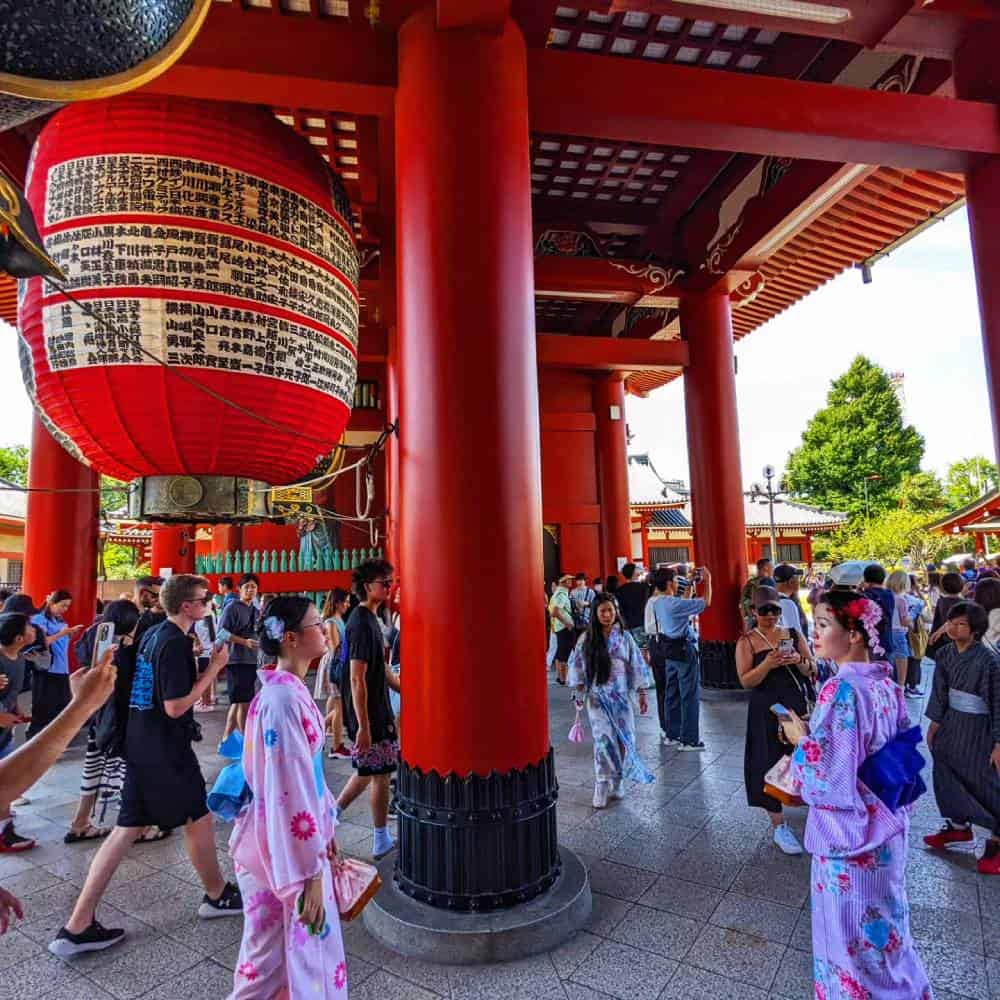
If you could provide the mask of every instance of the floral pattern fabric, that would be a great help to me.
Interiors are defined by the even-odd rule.
[[[616,782],[624,776],[642,783],[649,783],[654,779],[635,751],[635,719],[631,697],[634,692],[652,687],[652,680],[648,665],[632,635],[615,626],[608,640],[612,674],[606,684],[585,690],[585,705],[593,736],[596,781]],[[578,641],[569,659],[567,681],[570,687],[586,689],[586,674],[585,633]]]
[[[294,675],[285,671],[263,670],[258,673],[262,688],[251,703],[244,740],[243,769],[254,798],[237,819],[229,844],[245,906],[243,936],[230,1000],[249,1000],[280,995],[292,1000],[308,997],[323,1000],[347,1000],[347,976],[341,932],[327,849],[335,834],[334,800],[326,785],[322,770],[323,720],[306,686]],[[298,919],[297,907],[305,881],[322,874],[326,921],[315,935]]]
[[[892,668],[886,662],[846,664],[821,689],[810,723],[811,733],[798,746],[792,758],[792,772],[801,789],[800,794],[810,807],[804,843],[812,855],[811,888],[814,989],[816,1000],[933,1000],[928,977],[911,939],[905,880],[909,818],[907,806],[893,813],[857,778],[861,763],[910,725],[902,689],[892,680]]]

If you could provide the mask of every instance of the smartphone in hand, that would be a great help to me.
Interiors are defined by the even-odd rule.
[[[791,715],[788,709],[779,703],[775,703],[770,706],[770,710],[780,721],[791,721]]]
[[[114,643],[114,626],[112,622],[102,622],[98,627],[91,664],[92,667],[100,663],[106,651]]]

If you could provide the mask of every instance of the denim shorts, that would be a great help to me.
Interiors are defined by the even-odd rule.
[[[892,659],[906,659],[910,657],[911,653],[908,634],[907,630],[892,629],[892,648],[890,652]]]

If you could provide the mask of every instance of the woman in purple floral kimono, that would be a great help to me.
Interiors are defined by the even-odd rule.
[[[859,770],[868,758],[910,727],[903,691],[895,682],[876,632],[882,610],[872,601],[853,591],[830,591],[816,607],[814,640],[816,654],[837,661],[839,672],[824,684],[808,726],[795,716],[783,726],[786,738],[796,746],[791,765],[803,800],[811,806],[804,841],[812,856],[811,896],[815,997],[819,1000],[932,1000],[928,977],[911,939],[905,881],[910,807],[891,809],[859,779]]]
[[[635,722],[631,696],[637,691],[640,711],[644,715],[648,707],[646,690],[653,684],[650,671],[632,635],[624,630],[614,597],[607,594],[598,597],[589,626],[579,639],[570,657],[568,667],[568,685],[576,688],[576,703],[585,702],[594,740],[595,778],[594,808],[605,808],[609,797],[620,799],[624,797],[623,778],[645,784],[653,782],[653,776],[644,765],[635,748]]]

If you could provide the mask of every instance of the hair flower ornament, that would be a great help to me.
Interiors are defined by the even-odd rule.
[[[286,631],[285,623],[279,618],[275,616],[268,616],[263,623],[265,631],[268,637],[273,640],[278,641],[282,640]]]
[[[846,609],[848,615],[860,623],[868,637],[869,650],[876,655],[885,655],[885,650],[879,640],[878,626],[882,619],[883,615],[881,607],[875,602],[865,597],[860,597],[851,602]]]

